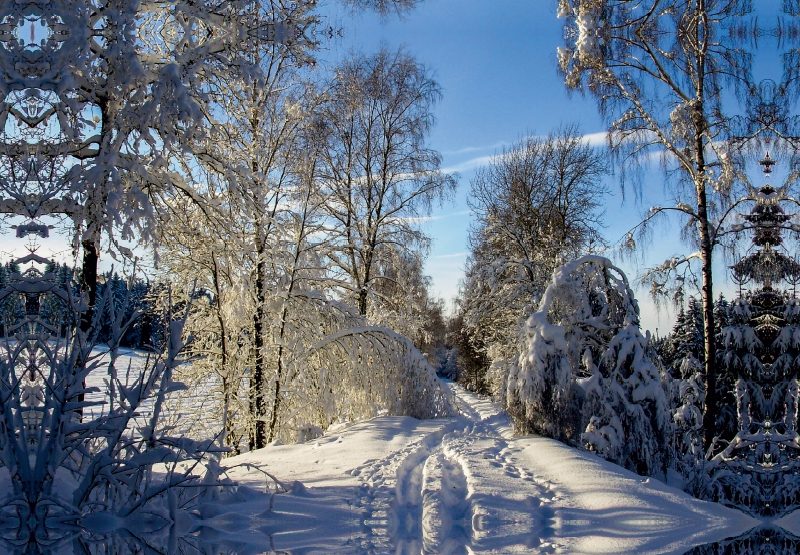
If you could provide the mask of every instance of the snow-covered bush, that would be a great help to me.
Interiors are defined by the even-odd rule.
[[[526,324],[523,353],[517,363],[511,367],[507,384],[507,408],[521,431],[538,433],[551,437],[567,440],[573,438],[576,432],[577,417],[571,404],[575,379],[575,374],[564,327],[548,323],[546,312],[538,311],[531,316]]]
[[[324,434],[324,431],[319,427],[312,424],[304,424],[297,429],[297,443],[304,443],[320,437]]]
[[[336,421],[358,420],[371,417],[385,411],[393,415],[405,415],[423,419],[454,415],[450,392],[437,377],[435,371],[408,338],[381,327],[365,326],[340,331],[324,338],[297,362],[304,365],[312,364],[319,371],[306,377],[308,381],[305,397],[318,408],[320,423],[325,427]]]
[[[288,295],[279,286],[269,298],[270,330],[264,356],[266,378],[264,383],[267,429],[271,439],[287,443],[301,440],[308,425],[325,430],[334,423],[368,419],[380,414],[407,415],[422,419],[454,415],[449,390],[411,340],[384,327],[373,326],[353,308],[327,298],[319,292],[300,290],[299,286]],[[225,430],[226,446],[236,450],[251,433],[255,422],[250,401],[252,351],[251,304],[241,302],[242,297],[222,288],[212,300],[198,299],[188,327],[198,337],[188,350],[193,359],[178,370],[181,379],[191,388],[192,395],[168,400],[173,412],[180,412],[198,422],[194,427],[204,437],[213,437]],[[203,415],[191,405],[198,396],[204,399]],[[222,342],[222,332],[231,334]]]
[[[495,344],[491,346],[487,349],[490,362],[489,368],[486,372],[485,380],[489,393],[495,401],[505,407],[509,375],[511,366],[515,363],[516,356],[504,354],[504,349]]]
[[[624,274],[607,259],[597,256],[585,256],[556,270],[537,311],[531,315],[523,329],[519,359],[511,368],[507,384],[507,406],[520,431],[539,433],[579,445],[639,473],[651,475],[665,473],[671,424],[665,385],[669,377],[649,359],[649,337],[640,334],[638,306]]]

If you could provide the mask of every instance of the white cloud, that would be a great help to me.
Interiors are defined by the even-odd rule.
[[[450,217],[466,215],[472,213],[468,210],[446,214],[441,215],[418,217],[413,217],[401,218],[401,220],[412,223],[425,223],[445,219]]]
[[[606,146],[608,133],[604,131],[602,132],[592,133],[583,135],[582,139],[590,145],[593,146]]]
[[[431,258],[438,259],[461,258],[465,257],[470,253],[466,252],[459,252],[457,253],[438,255]]]
[[[484,147],[467,147],[447,154],[453,154],[494,149],[495,153],[490,155],[485,155],[472,158],[465,161],[454,164],[441,170],[447,173],[472,170],[480,166],[488,164],[494,156],[498,154],[498,149],[506,146],[511,143],[500,142],[495,144]],[[605,146],[607,143],[607,132],[604,131],[582,135],[582,139],[592,146]],[[546,138],[546,136],[540,135],[535,135],[530,138]]]
[[[505,142],[498,142],[490,145],[478,146],[464,147],[460,149],[452,151],[444,151],[440,154],[447,156],[455,156],[468,153],[475,152],[490,150],[496,150],[501,148],[509,144]]]
[[[444,168],[442,171],[446,173],[467,171],[468,170],[472,170],[480,166],[487,164],[495,155],[487,155],[478,157]]]

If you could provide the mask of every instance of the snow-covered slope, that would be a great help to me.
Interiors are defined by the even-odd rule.
[[[297,481],[291,494],[276,495],[269,527],[260,531],[270,537],[273,548],[305,552],[382,553],[640,553],[682,553],[693,546],[740,535],[759,522],[734,510],[696,500],[655,480],[642,478],[589,453],[580,452],[555,441],[538,437],[513,438],[509,422],[492,403],[455,387],[462,418],[421,421],[405,417],[381,417],[339,429],[307,444],[277,445],[224,461],[232,478],[256,488],[264,488],[265,476],[250,465],[256,465],[288,482]]]

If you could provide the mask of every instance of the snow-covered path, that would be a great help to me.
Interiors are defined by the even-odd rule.
[[[513,438],[510,423],[494,404],[455,387],[461,418],[420,421],[406,417],[381,417],[329,432],[324,436],[306,444],[274,446],[227,460],[230,477],[256,488],[264,488],[264,475],[242,465],[258,465],[287,482],[298,481],[291,494],[276,496],[270,526],[260,528],[258,536],[269,537],[273,549],[310,552],[429,554],[470,553],[682,553],[694,546],[742,534],[759,522],[720,505],[698,501],[657,481],[645,479],[584,452],[580,452],[555,441],[538,437]]]

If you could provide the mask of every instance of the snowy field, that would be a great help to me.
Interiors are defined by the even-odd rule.
[[[556,441],[538,437],[512,438],[510,423],[492,403],[454,387],[463,417],[424,421],[403,417],[381,417],[331,431],[313,442],[294,445],[276,445],[224,461],[231,477],[254,488],[265,488],[264,474],[247,466],[257,465],[288,483],[295,482],[292,493],[275,496],[272,525],[258,533],[269,536],[272,549],[298,553],[529,553],[680,554],[698,545],[740,535],[760,522],[739,512],[698,500],[655,480],[643,478],[588,453],[577,451]]]

